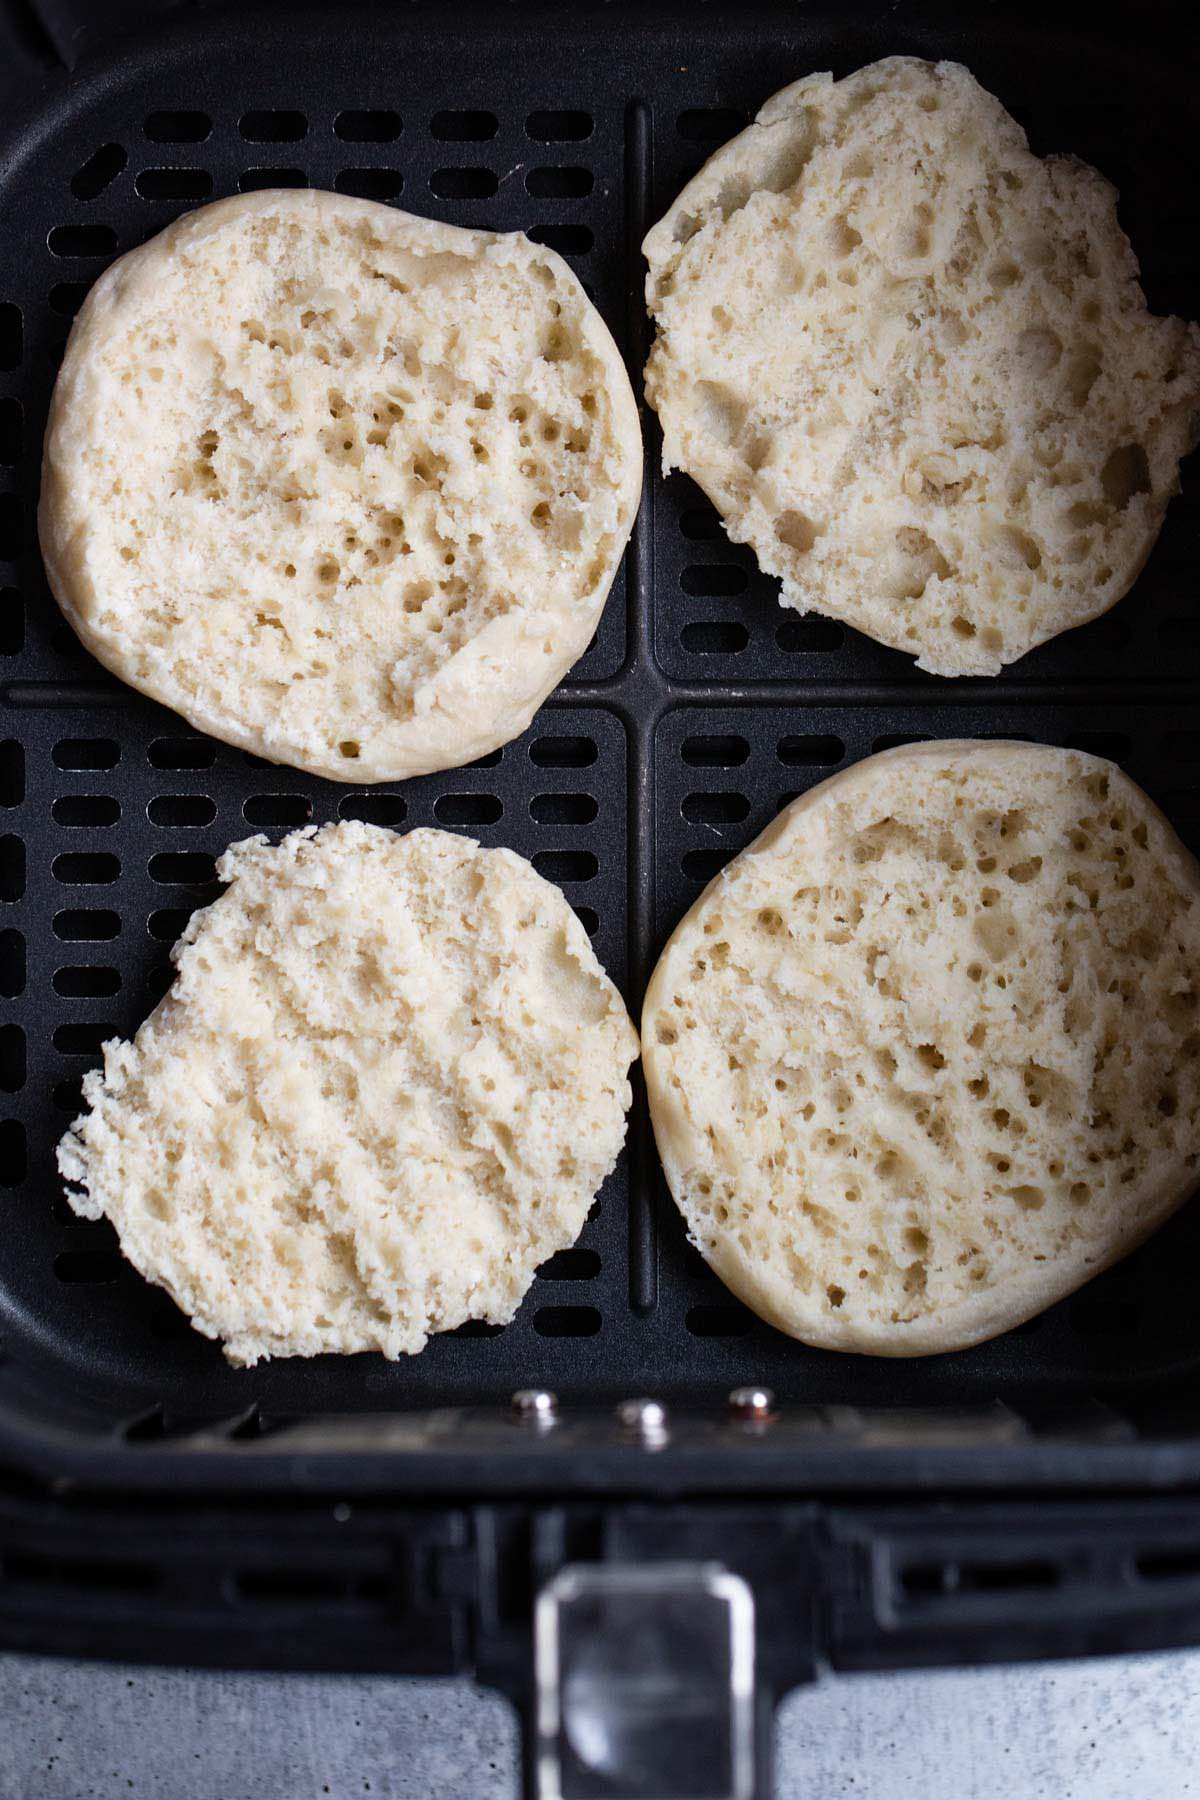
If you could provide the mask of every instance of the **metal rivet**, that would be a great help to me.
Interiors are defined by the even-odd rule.
[[[754,1386],[747,1386],[731,1390],[728,1399],[729,1411],[739,1420],[759,1422],[766,1421],[772,1414],[774,1403],[774,1394],[770,1389]]]
[[[625,1430],[636,1433],[648,1441],[659,1441],[665,1436],[669,1417],[667,1407],[659,1401],[649,1398],[639,1398],[623,1401],[616,1409],[618,1421]]]
[[[557,1414],[557,1396],[548,1390],[527,1389],[514,1392],[511,1401],[513,1413],[519,1420],[541,1426],[548,1426],[554,1422]]]

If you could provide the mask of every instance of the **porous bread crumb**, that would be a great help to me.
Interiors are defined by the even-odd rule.
[[[106,1042],[103,1068],[84,1077],[85,1112],[61,1141],[57,1159],[76,1213],[115,1224],[124,1253],[240,1365],[271,1356],[378,1350],[391,1359],[470,1319],[510,1320],[540,1263],[574,1240],[623,1143],[637,1034],[566,898],[516,853],[427,828],[401,835],[353,821],[295,833],[273,848],[262,836],[232,846],[217,867],[231,889],[193,917],[174,952],[176,983],[131,1041]]]
[[[982,1341],[1030,1317],[1127,1252],[1189,1196],[1200,1168],[1200,868],[1147,797],[1113,765],[1084,753],[1013,743],[945,742],[902,747],[870,758],[806,793],[712,882],[672,936],[649,985],[641,1029],[653,1125],[668,1181],[694,1241],[727,1285],[778,1328],[819,1347],[892,1355],[946,1351]]]
[[[276,761],[361,784],[460,765],[514,738],[592,637],[633,520],[641,481],[640,434],[629,380],[604,324],[564,260],[520,235],[464,230],[352,198],[312,190],[250,194],[197,210],[113,265],[90,292],[73,329],[50,411],[39,522],[50,586],[85,645],[115,673],[214,735]]]
[[[829,74],[810,75],[768,100],[755,122],[711,158],[645,240],[648,306],[658,325],[645,390],[664,427],[664,468],[684,468],[709,494],[733,540],[751,544],[762,568],[782,581],[782,604],[843,620],[942,675],[994,673],[1046,639],[1106,611],[1128,590],[1152,548],[1200,416],[1200,329],[1147,313],[1134,254],[1117,221],[1117,192],[1099,173],[1070,156],[1034,157],[1019,126],[961,65],[894,57],[835,82]]]

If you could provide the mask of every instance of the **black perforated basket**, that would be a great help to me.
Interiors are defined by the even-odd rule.
[[[1193,471],[1133,592],[1111,614],[1032,653],[997,680],[938,681],[844,626],[790,614],[689,482],[660,479],[652,414],[643,510],[594,643],[521,740],[470,767],[380,790],[336,786],[220,746],[108,677],[83,651],[49,599],[34,534],[41,429],[71,315],[106,262],[210,196],[303,183],[395,202],[460,224],[523,229],[569,258],[624,348],[636,386],[647,347],[639,241],[700,161],[786,80],[900,51],[962,58],[1028,129],[1035,150],[1075,150],[1113,177],[1154,310],[1195,312],[1200,258],[1194,168],[1196,41],[1184,9],[1143,8],[1134,31],[990,7],[604,6],[111,6],[6,0],[0,163],[0,1178],[5,1226],[0,1263],[0,1453],[12,1484],[0,1524],[0,1626],[11,1641],[232,1661],[483,1669],[516,1690],[533,1589],[565,1562],[704,1551],[750,1574],[760,1605],[760,1668],[769,1686],[800,1678],[824,1655],[844,1667],[1200,1639],[1200,1308],[1200,1216],[1193,1205],[1128,1261],[1018,1331],[965,1353],[906,1362],[834,1357],[782,1338],[732,1301],[691,1250],[663,1191],[640,1097],[627,1152],[575,1247],[546,1264],[513,1325],[460,1329],[413,1359],[325,1358],[237,1371],[121,1259],[111,1229],[78,1221],[60,1196],[52,1155],[105,1036],[131,1033],[171,978],[166,954],[191,910],[213,896],[213,859],[238,836],[338,817],[445,826],[522,852],[563,888],[635,1012],[658,946],[705,881],[795,794],[885,744],[950,735],[1021,737],[1095,750],[1122,763],[1200,850],[1200,494]],[[616,1403],[643,1393],[670,1407],[666,1436],[653,1444],[614,1419]],[[558,1393],[558,1423],[539,1432],[509,1419],[510,1395],[531,1386]],[[775,1417],[750,1426],[728,1409],[729,1391],[750,1381],[774,1390]]]

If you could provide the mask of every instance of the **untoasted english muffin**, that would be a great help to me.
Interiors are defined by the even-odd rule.
[[[843,620],[942,675],[994,673],[1046,639],[1104,612],[1127,591],[1152,548],[1200,414],[1200,330],[1147,312],[1133,252],[1117,220],[1117,192],[1094,170],[1071,157],[1033,157],[1020,127],[963,66],[893,57],[842,80],[809,75],[767,101],[755,122],[711,158],[645,240],[648,306],[658,325],[645,389],[663,424],[665,465],[688,471],[712,498],[732,539],[752,545],[761,567],[781,580],[783,604]]]
[[[628,378],[606,327],[563,259],[520,235],[464,230],[335,193],[295,190],[248,194],[197,210],[113,265],[93,288],[75,323],[51,404],[38,526],[51,588],[84,644],[115,673],[218,737],[273,760],[356,783],[400,778],[466,763],[517,736],[593,635],[636,510],[641,474],[640,432]]]
[[[670,938],[647,991],[642,1030],[646,1080],[660,1157],[691,1236],[722,1280],[773,1325],[818,1347],[895,1356],[952,1350],[992,1337],[1038,1312],[1129,1251],[1190,1195],[1200,1166],[1200,869],[1148,798],[1113,765],[1083,753],[1015,743],[952,741],[904,747],[869,758],[801,796],[712,882]]]
[[[192,919],[174,952],[176,983],[131,1041],[106,1043],[103,1067],[84,1078],[85,1113],[62,1140],[57,1157],[77,1213],[114,1222],[125,1254],[240,1365],[273,1356],[376,1350],[393,1359],[469,1319],[510,1320],[541,1261],[574,1241],[623,1141],[637,1034],[566,898],[517,854],[436,830],[394,833],[351,821],[295,833],[273,848],[260,836],[232,847],[217,866],[231,889]]]

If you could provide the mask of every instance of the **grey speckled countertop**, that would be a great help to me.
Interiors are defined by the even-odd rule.
[[[516,1727],[505,1703],[462,1682],[398,1681],[383,1678],[236,1675],[137,1668],[8,1656],[0,1658],[0,1800],[324,1800],[515,1800]],[[780,1717],[778,1800],[1180,1800],[1200,1794],[1200,1655],[1199,1651],[1069,1664],[832,1679],[792,1696]]]

